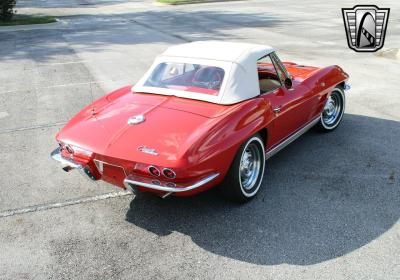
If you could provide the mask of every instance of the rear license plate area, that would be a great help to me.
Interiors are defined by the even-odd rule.
[[[114,185],[123,186],[123,182],[126,176],[123,168],[119,166],[112,165],[105,163],[103,165],[103,171],[102,176],[103,174],[103,180],[104,180]]]

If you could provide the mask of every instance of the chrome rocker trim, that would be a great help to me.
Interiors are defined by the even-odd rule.
[[[59,162],[60,162],[63,167],[64,171],[69,171],[64,168],[70,167],[68,168],[70,169],[76,169],[83,170],[83,166],[77,163],[72,160],[67,159],[61,156],[61,152],[59,147],[52,152],[51,153],[51,158]]]
[[[136,186],[140,186],[156,190],[163,191],[169,193],[173,193],[189,191],[200,187],[211,181],[216,178],[220,174],[218,173],[214,173],[188,186],[182,186],[176,185],[176,187],[169,187],[161,184],[167,184],[172,182],[160,182],[160,184],[153,184],[140,181],[140,177],[134,175],[135,179],[136,180],[126,178],[124,181],[124,184],[127,189],[132,189],[132,185]]]
[[[266,154],[266,159],[268,159],[270,158],[284,148],[302,135],[306,132],[312,127],[320,120],[320,116],[319,116],[313,120],[300,129],[296,132],[287,138],[279,144],[273,148],[269,150]]]

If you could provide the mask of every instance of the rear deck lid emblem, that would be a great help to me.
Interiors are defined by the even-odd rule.
[[[128,119],[128,124],[131,125],[135,125],[141,123],[145,121],[145,116],[143,115],[135,115],[137,116],[133,116]]]
[[[138,151],[149,154],[156,156],[158,155],[157,151],[154,149],[144,146],[140,146],[138,149]]]

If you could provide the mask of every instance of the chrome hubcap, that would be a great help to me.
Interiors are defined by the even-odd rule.
[[[261,158],[260,151],[256,143],[250,143],[246,148],[242,155],[240,163],[240,178],[243,189],[248,190],[252,189],[256,183],[261,170]]]
[[[325,105],[322,117],[324,123],[329,126],[334,124],[340,116],[341,110],[341,102],[340,97],[336,94],[338,93],[333,93],[328,99]]]

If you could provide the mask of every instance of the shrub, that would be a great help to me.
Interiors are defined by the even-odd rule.
[[[16,0],[0,0],[0,20],[6,21],[11,20],[14,14],[14,7],[16,3]]]

